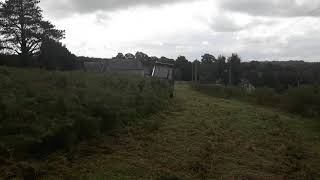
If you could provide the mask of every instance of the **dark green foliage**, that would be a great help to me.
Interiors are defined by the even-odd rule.
[[[74,55],[64,46],[61,43],[51,39],[48,39],[44,40],[41,46],[40,53],[39,62],[41,67],[43,67],[49,70],[70,70],[77,69],[79,66],[75,55]]]
[[[301,61],[274,62],[261,62],[253,61],[251,62],[246,62],[241,64],[242,68],[242,77],[249,80],[254,86],[259,87],[267,87],[275,89],[278,92],[282,92],[286,90],[291,87],[298,87],[302,85],[314,85],[319,84],[320,78],[320,70],[319,72],[320,67],[320,63],[309,63]]]
[[[269,88],[257,88],[253,95],[255,98],[257,104],[262,105],[267,105],[272,106],[276,104],[279,104],[281,100],[279,96],[273,89]]]
[[[301,115],[307,117],[320,117],[320,88],[317,86],[305,86],[298,88],[291,88],[284,92],[279,93],[274,90],[270,88],[260,88],[256,89],[254,93],[248,93],[240,88],[234,87],[227,87],[214,85],[192,84],[193,88],[199,91],[216,97],[225,98],[232,98],[256,104],[261,105],[272,107],[280,110]]]
[[[201,62],[196,60],[193,63],[193,68],[191,68],[191,73],[189,70],[188,74],[192,73],[196,77],[193,79],[199,80],[203,83],[215,83],[223,85],[227,85],[228,84],[233,85],[237,85],[240,83],[241,77],[241,61],[240,57],[236,54],[232,54],[232,56],[227,59],[225,56],[221,55],[216,59],[214,55],[208,54],[204,54],[202,57]],[[178,64],[177,69],[181,69],[181,65]],[[185,63],[186,64],[189,62]]]
[[[216,59],[213,55],[209,54],[204,54],[202,57],[201,63],[206,64],[210,64],[216,61]]]
[[[192,79],[192,63],[187,60],[186,57],[182,56],[179,56],[175,62],[175,69],[176,67],[175,78],[176,80],[187,81],[191,81]]]
[[[228,68],[229,77],[228,75],[229,80],[229,84],[234,85],[238,85],[240,83],[241,73],[241,60],[238,54],[232,54],[232,56],[228,58]]]
[[[42,40],[48,38],[56,40],[61,40],[64,36],[64,31],[57,30],[54,25],[47,21],[43,20],[42,11],[39,5],[40,1],[36,0],[5,0],[4,2],[0,2],[0,34],[2,45],[0,49],[10,53],[19,54],[25,61],[31,56],[35,54],[39,51]]]
[[[299,87],[303,85],[313,85],[320,84],[320,63],[311,63],[300,61],[268,62],[260,62],[256,61],[246,62],[241,62],[240,56],[234,53],[229,58],[221,55],[216,59],[215,56],[208,54],[203,54],[201,61],[195,60],[193,63],[189,61],[183,56],[179,56],[175,62],[176,74],[175,79],[186,81],[196,80],[202,83],[214,83],[222,85],[226,85],[228,84],[234,86],[238,85],[243,81],[247,81],[254,86],[260,88],[266,87],[275,89],[277,92],[281,92],[285,91],[291,87]]]
[[[298,113],[308,117],[312,117],[319,116],[320,114],[320,88],[316,86],[305,86],[301,88],[297,88],[289,89],[285,96],[286,107],[288,111],[294,113]]]
[[[36,155],[44,155],[60,148],[66,148],[71,147],[80,140],[98,135],[102,133],[107,133],[116,128],[121,127],[136,119],[158,111],[166,106],[169,99],[169,85],[167,82],[154,79],[135,77],[130,77],[122,75],[89,74],[81,72],[50,72],[35,69],[23,70],[0,67],[0,152],[5,151],[1,155],[8,157],[9,152],[13,152],[13,157],[17,158],[33,153]]]
[[[4,55],[0,54],[0,65],[2,66],[4,65],[9,66],[13,66],[17,67],[21,65],[21,62],[19,56],[11,55]]]
[[[125,57],[123,53],[118,53],[116,57],[114,58],[117,59],[125,59]]]
[[[235,87],[227,87],[220,85],[202,84],[193,84],[192,87],[197,90],[203,93],[217,97],[224,98],[228,98],[226,99],[237,97],[242,97],[245,93],[242,89]]]

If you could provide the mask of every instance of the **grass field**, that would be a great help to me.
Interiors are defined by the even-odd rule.
[[[53,154],[44,161],[30,161],[26,163],[11,164],[7,167],[28,167],[36,170],[38,175],[46,179],[55,179],[65,177],[69,179],[113,179],[117,180],[134,179],[177,180],[182,179],[298,179],[315,179],[320,177],[320,121],[313,119],[306,119],[296,116],[236,101],[216,98],[194,91],[187,83],[176,83],[176,97],[169,109],[151,116],[131,125],[112,136],[106,136],[81,143],[72,152],[66,153],[62,152]]]
[[[251,178],[256,179],[282,179],[286,177],[290,179],[299,178],[303,179],[312,176],[316,177],[320,171],[320,127],[318,121],[310,119],[304,119],[287,114],[283,114],[270,109],[261,108],[235,101],[213,98],[191,90],[188,84],[179,83],[176,88],[176,99],[171,108],[165,112],[154,115],[147,119],[143,120],[140,124],[129,127],[115,137],[106,137],[81,144],[74,154],[74,159],[69,161],[64,154],[55,154],[44,169],[48,169],[52,176],[59,175],[75,177],[81,176],[85,179],[210,179],[223,179],[237,177],[241,179]]]

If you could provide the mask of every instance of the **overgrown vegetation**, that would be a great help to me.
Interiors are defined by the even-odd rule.
[[[78,141],[89,137],[93,137],[102,133],[107,133],[116,128],[124,126],[137,118],[140,118],[164,108],[168,102],[169,96],[169,83],[155,79],[121,75],[92,74],[80,72],[51,72],[35,69],[19,69],[0,67],[0,156],[7,158],[24,158],[31,154],[34,157],[45,155],[60,148],[71,148]]]
[[[174,179],[188,180],[211,179],[250,179],[255,180],[280,179],[319,179],[320,165],[320,122],[315,119],[310,119],[292,115],[234,100],[213,97],[191,89],[188,83],[176,83],[176,95],[170,107],[166,110],[141,119],[111,136],[103,136],[85,141],[79,145],[70,153],[58,152],[51,155],[43,161],[29,160],[23,163],[6,162],[7,165],[0,166],[0,175],[5,172],[13,177],[15,175],[19,177],[24,174],[31,174],[35,177],[41,179],[95,179],[148,180],[153,179],[157,180]]]
[[[193,83],[193,88],[199,91],[213,96],[227,99],[232,98],[253,103],[258,105],[262,105],[276,108],[280,110],[301,115],[305,117],[320,117],[320,86],[304,86],[297,88],[291,88],[281,93],[277,92],[273,89],[269,88],[257,88],[254,92],[250,93],[238,87],[228,87],[216,85],[205,84],[201,84]]]

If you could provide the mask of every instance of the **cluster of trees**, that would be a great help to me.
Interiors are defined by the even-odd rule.
[[[11,58],[18,62],[12,64],[18,64],[21,66],[38,66],[50,69],[68,70],[74,68],[78,65],[75,60],[75,56],[68,51],[59,41],[64,38],[64,31],[56,29],[54,25],[48,21],[44,20],[38,0],[7,0],[4,2],[0,2],[0,52],[3,54],[18,55],[17,57],[1,55],[3,59]]]
[[[182,81],[189,81],[196,80],[204,82],[217,82],[225,84],[232,83],[234,86],[240,82],[241,64],[241,59],[237,54],[233,54],[228,58],[222,55],[218,56],[218,58],[210,54],[204,54],[201,60],[196,60],[192,62],[188,60],[185,56],[180,56],[175,59],[171,59],[163,56],[159,58],[155,56],[150,56],[142,52],[137,52],[135,55],[130,53],[124,54],[120,53],[112,59],[121,59],[138,60],[142,62],[146,67],[150,67],[151,71],[156,61],[157,62],[165,63],[169,64],[173,64],[176,70],[175,73],[175,79]],[[82,60],[89,61],[94,61],[98,59],[90,58],[82,58]]]
[[[182,81],[189,81],[196,80],[204,82],[217,82],[225,84],[232,83],[234,86],[240,82],[241,64],[241,58],[236,54],[232,54],[229,58],[222,55],[218,56],[218,58],[210,54],[204,54],[201,60],[196,60],[192,62],[188,60],[185,56],[180,56],[175,59],[171,59],[163,56],[159,58],[155,56],[150,56],[142,52],[137,52],[135,55],[130,53],[124,54],[120,53],[112,59],[121,59],[138,60],[142,62],[146,66],[152,69],[156,61],[157,62],[165,63],[169,64],[173,64],[176,70],[175,73],[175,79]],[[82,60],[87,61],[93,61],[98,60],[93,58],[82,58]]]
[[[188,74],[196,74],[193,80],[198,80],[201,82],[208,82],[227,85],[238,85],[242,82],[249,82],[256,87],[267,87],[272,88],[280,92],[290,88],[291,87],[299,87],[303,85],[318,85],[320,82],[320,63],[310,63],[302,61],[285,61],[281,62],[277,61],[269,62],[254,61],[248,62],[241,62],[241,58],[236,54],[232,54],[230,57],[220,56],[217,59],[211,55],[207,54],[203,56],[201,61],[190,62]],[[185,62],[181,69],[184,69],[188,62]],[[195,71],[195,66],[198,69]]]
[[[309,63],[302,61],[285,61],[281,62],[277,61],[271,62],[260,62],[256,61],[246,62],[242,62],[240,57],[236,54],[232,54],[229,58],[221,55],[216,58],[215,56],[209,54],[205,54],[200,61],[196,60],[192,62],[187,60],[184,56],[179,56],[174,63],[177,69],[176,78],[178,80],[190,81],[192,80],[204,83],[213,83],[225,85],[237,85],[246,80],[256,87],[267,87],[272,88],[278,91],[282,91],[292,87],[299,87],[303,85],[313,85],[320,84],[320,63]]]
[[[228,57],[222,55],[216,56],[209,54],[204,54],[200,60],[190,61],[184,56],[180,56],[176,59],[172,59],[164,57],[160,57],[150,56],[142,52],[138,52],[135,54],[128,53],[126,54],[120,53],[112,59],[118,59],[139,60],[143,63],[145,67],[149,67],[150,72],[151,72],[155,62],[159,62],[171,64],[175,65],[175,79],[179,81],[197,81],[203,83],[213,83],[223,85],[229,85],[236,86],[244,82],[249,82],[256,87],[267,87],[272,88],[280,92],[291,87],[299,87],[308,84],[320,84],[320,63],[309,63],[302,61],[285,61],[263,62],[259,61],[243,62],[238,54],[235,53]],[[80,61],[99,61],[103,59],[80,57]]]
[[[316,85],[320,84],[320,63],[309,63],[301,61],[272,62],[263,62],[251,61],[253,62],[242,63],[242,76],[247,79],[253,84],[258,87],[269,87],[277,90],[278,91],[282,91],[287,89],[291,87],[300,87],[304,85]]]
[[[208,54],[203,54],[201,61],[196,60],[192,62],[188,60],[185,56],[180,56],[175,59],[171,59],[163,56],[159,58],[155,56],[150,56],[142,52],[138,52],[134,54],[128,53],[127,54],[119,53],[111,59],[117,59],[138,60],[142,62],[144,66],[149,68],[151,72],[155,62],[159,62],[174,65],[175,69],[175,79],[181,81],[188,81],[197,80],[205,82],[219,82],[225,84],[231,83],[235,85],[240,82],[240,71],[241,59],[237,54],[233,54],[228,58],[221,55],[216,59],[215,56]],[[78,58],[82,61],[100,61],[106,59],[93,58],[83,57]]]

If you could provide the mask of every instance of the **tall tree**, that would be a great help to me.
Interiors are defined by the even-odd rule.
[[[216,62],[216,57],[210,54],[204,54],[202,57],[201,61],[201,65],[199,71],[199,77],[201,81],[212,82],[214,82],[216,79],[215,73],[216,73],[215,69],[215,65],[214,62]]]
[[[112,58],[115,59],[125,59],[125,57],[123,53],[118,53],[116,57]]]
[[[39,60],[40,66],[49,70],[72,70],[78,68],[79,64],[76,59],[76,56],[71,53],[66,47],[62,45],[62,43],[55,41],[51,39],[47,39],[45,40],[44,40],[41,46],[41,52],[39,58]]]
[[[145,74],[150,76],[152,74],[155,62],[156,61],[152,61],[152,58],[147,55],[146,53],[140,52],[136,52],[135,56],[135,60],[136,59],[142,62],[143,65],[146,73]]]
[[[175,69],[176,67],[175,75],[175,79],[180,80],[187,81],[191,81],[192,79],[192,63],[187,60],[185,56],[180,56],[176,59],[175,64]]]
[[[216,74],[217,78],[220,82],[218,83],[224,83],[224,84],[228,83],[225,81],[227,81],[226,74],[226,57],[222,55],[220,55],[217,60],[216,63],[216,72],[217,70]]]
[[[202,62],[204,64],[210,64],[214,62],[215,60],[216,62],[216,60],[215,56],[214,56],[210,54],[204,54],[202,57],[201,63]]]
[[[135,59],[135,55],[131,54],[132,53],[128,53],[125,55],[125,59],[126,59],[130,60]]]
[[[16,53],[24,57],[32,56],[40,51],[41,44],[44,39],[48,39],[59,40],[64,37],[64,31],[58,30],[55,27],[55,26],[48,21],[43,20],[42,11],[39,5],[39,0],[5,0],[5,2],[0,2],[0,36],[2,40],[3,48],[6,52],[12,53]]]
[[[229,82],[230,85],[236,85],[240,82],[241,78],[241,59],[238,54],[233,53],[231,57],[228,58],[228,62]]]
[[[149,60],[149,56],[146,54],[142,52],[136,52],[135,57],[137,59],[143,61],[148,61]]]
[[[170,64],[174,64],[174,60],[163,56],[159,59],[159,62],[164,63]]]

